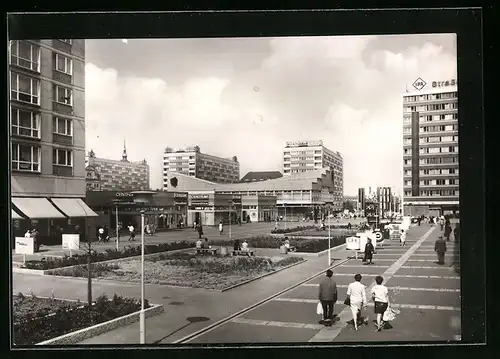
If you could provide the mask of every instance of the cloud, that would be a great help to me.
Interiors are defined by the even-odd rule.
[[[211,46],[191,40],[163,40],[168,51],[161,58],[159,42],[135,41],[120,51],[128,56],[112,57],[101,44],[99,52],[87,51],[86,80],[87,148],[93,148],[98,156],[120,158],[124,137],[131,160],[147,159],[151,167],[151,186],[156,189],[162,185],[162,154],[166,146],[177,147],[198,144],[203,152],[226,157],[237,156],[241,165],[241,177],[249,170],[282,170],[282,152],[285,142],[291,140],[322,139],[330,149],[341,152],[344,158],[344,192],[348,195],[357,194],[357,187],[387,185],[401,189],[402,125],[401,93],[419,76],[429,83],[434,80],[456,78],[456,55],[449,51],[450,44],[441,45],[443,37],[422,35],[417,39],[408,35],[408,45],[399,37],[388,36],[250,39],[210,39]],[[189,67],[178,56],[174,62],[171,53],[174,45],[197,56],[184,56]],[[148,58],[148,51],[155,52],[155,60],[143,71],[135,66],[140,59]],[[141,46],[141,55],[137,54],[133,46]],[[112,40],[87,40],[94,42],[104,42]],[[127,71],[127,62],[134,71]],[[91,42],[90,48],[99,47]],[[93,63],[107,64],[100,67]]]

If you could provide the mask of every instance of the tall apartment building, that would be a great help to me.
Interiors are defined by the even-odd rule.
[[[394,208],[393,192],[391,188],[392,187],[377,187],[377,201],[379,204],[379,214],[380,218],[385,218],[387,212],[392,212]]]
[[[323,141],[299,141],[287,142],[284,149],[283,166],[283,172],[284,176],[296,174],[325,168],[329,169],[332,175],[334,184],[334,191],[333,195],[334,203],[334,208],[338,207],[341,211],[343,199],[343,158],[339,152],[335,152],[327,148],[323,145]]]
[[[12,196],[85,197],[85,40],[54,39],[50,40],[10,41],[10,113]]]
[[[149,166],[145,160],[135,162],[129,161],[125,146],[125,143],[121,161],[95,157],[95,153],[91,150],[88,157],[86,170],[87,172],[87,190],[93,191],[150,190],[150,173]]]
[[[10,135],[10,154],[13,236],[22,236],[27,229],[37,228],[43,241],[61,243],[61,238],[50,234],[56,233],[51,229],[57,226],[66,231],[77,224],[84,229],[83,217],[97,216],[84,202],[85,192],[85,40],[71,39],[52,39],[48,40],[9,41]]]
[[[163,159],[163,172],[164,188],[168,188],[169,184],[167,176],[167,172],[177,172],[197,178],[217,183],[237,183],[240,178],[240,166],[236,156],[229,159],[201,153],[199,146],[193,146],[180,149],[175,149],[168,147],[165,149]]]
[[[360,211],[364,211],[365,209],[365,198],[366,200],[365,193],[365,188],[359,188],[358,191],[358,208]]]
[[[425,89],[426,83],[420,79],[413,86],[418,90],[403,94],[403,204],[404,214],[416,216],[423,214],[438,215],[452,213],[459,210],[458,107],[457,84],[456,80],[446,81],[434,81]]]

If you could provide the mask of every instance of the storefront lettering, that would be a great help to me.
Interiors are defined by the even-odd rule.
[[[185,193],[174,193],[174,198],[187,198],[187,194]]]
[[[133,194],[131,193],[122,192],[118,192],[114,195],[117,197],[133,197]]]
[[[440,87],[453,86],[457,85],[457,80],[455,79],[450,79],[452,80],[442,81],[433,81],[432,83],[432,87]]]
[[[191,199],[207,199],[210,197],[207,195],[191,195]]]

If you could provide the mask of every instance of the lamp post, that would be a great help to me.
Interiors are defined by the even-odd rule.
[[[287,229],[287,225],[286,212],[286,205],[284,202],[284,226],[285,230]]]
[[[229,239],[231,242],[232,237],[232,233],[231,220],[231,213],[233,202],[234,201],[230,200],[228,202],[229,207],[228,211],[229,217]]]
[[[332,265],[331,264],[331,235],[330,218],[330,211],[328,211],[328,266]]]
[[[116,226],[115,224],[116,230],[116,249],[118,252],[119,248],[119,220],[118,209],[118,205],[116,205]]]
[[[144,225],[145,213],[143,209],[141,212],[141,300],[140,323],[140,344],[145,344],[145,314],[144,310],[145,298],[144,299],[145,294],[144,271]]]

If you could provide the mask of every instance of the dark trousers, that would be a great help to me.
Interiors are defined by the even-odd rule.
[[[202,232],[198,232],[199,236],[199,238],[200,240],[202,236]]]
[[[329,320],[333,319],[333,313],[334,305],[334,301],[327,301],[321,300],[321,302],[323,309],[323,319],[325,320]]]
[[[371,264],[373,256],[372,253],[366,253],[365,252],[363,261],[366,262],[370,262]]]
[[[442,224],[440,224],[441,231],[442,230],[443,230],[444,225]]]
[[[438,259],[438,263],[440,264],[444,264],[445,254],[445,252],[438,251],[437,253]]]

